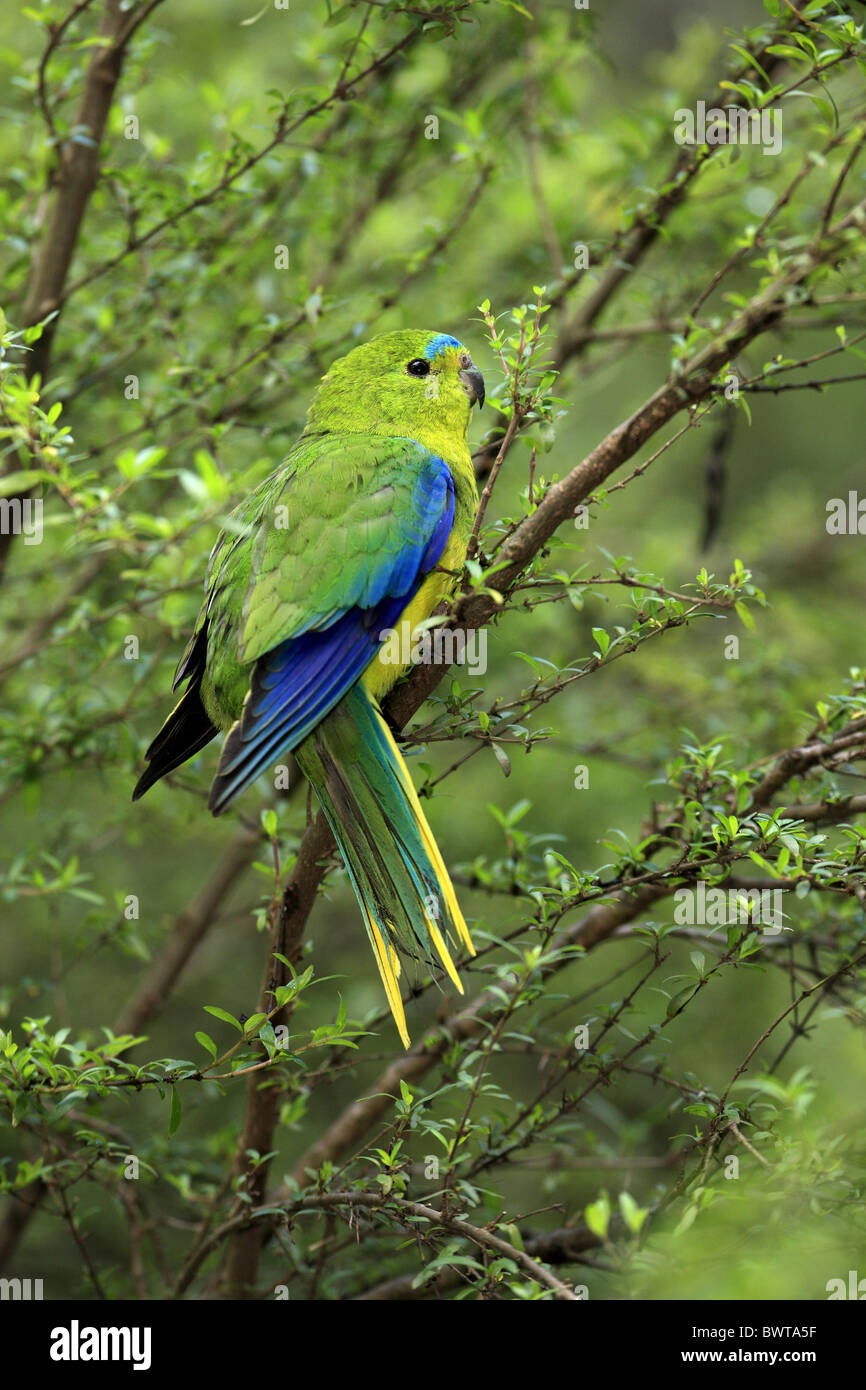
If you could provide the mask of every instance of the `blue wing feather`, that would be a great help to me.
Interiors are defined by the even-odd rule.
[[[364,589],[364,602],[327,617],[324,622],[274,647],[256,662],[243,715],[227,737],[211,792],[209,805],[216,815],[272,762],[298,746],[359,679],[379,648],[381,631],[394,625],[426,575],[439,561],[454,522],[454,483],[444,461],[431,455],[429,467],[419,474],[414,501],[415,537],[396,558],[386,552],[374,565]]]

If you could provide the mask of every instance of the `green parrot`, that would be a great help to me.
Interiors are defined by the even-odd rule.
[[[398,949],[434,964],[436,955],[462,993],[447,939],[475,952],[451,882],[396,743],[378,705],[406,668],[385,655],[386,630],[412,631],[452,592],[463,566],[478,498],[467,436],[471,407],[484,401],[484,381],[463,344],[446,334],[407,330],[380,335],[334,363],[315,392],[304,431],[282,465],[232,512],[211,553],[201,611],[172,688],[187,680],[185,692],[150,746],[133,799],[199,751],[220,731],[227,732],[208,803],[219,815],[256,777],[291,751],[312,785],[335,837],[359,905],[403,1046],[410,1046],[399,983]]]

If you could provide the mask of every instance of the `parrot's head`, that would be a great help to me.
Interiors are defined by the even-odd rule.
[[[485,402],[484,381],[465,346],[454,337],[429,331],[403,330],[377,336],[336,361],[322,380],[308,414],[306,433],[338,432],[371,433],[413,438],[440,453],[450,444],[460,445],[465,441],[472,405]]]

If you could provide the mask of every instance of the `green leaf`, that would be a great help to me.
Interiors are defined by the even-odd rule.
[[[25,493],[31,490],[40,481],[49,480],[51,475],[41,470],[20,470],[0,478],[0,498],[20,493]]]
[[[611,1215],[611,1206],[607,1193],[603,1192],[595,1202],[587,1206],[584,1210],[584,1217],[587,1225],[592,1232],[604,1241],[607,1237]]]
[[[239,1021],[230,1013],[216,1006],[203,1006],[205,1010],[215,1017],[230,1024],[242,1033],[243,1029]]]
[[[666,1010],[666,1018],[672,1018],[679,1010],[692,996],[697,990],[698,986],[693,983],[688,985],[672,997],[669,1001]]]
[[[170,1112],[168,1130],[169,1137],[173,1136],[181,1123],[182,1110],[180,1094],[177,1086],[172,1085],[170,1093]]]
[[[605,629],[593,627],[592,632],[593,638],[597,644],[602,658],[605,656],[610,645],[610,637]]]
[[[507,1232],[509,1241],[516,1249],[524,1251],[524,1244],[522,1235],[517,1225],[513,1223],[509,1223],[505,1228]]]
[[[533,15],[515,0],[497,0],[498,3],[531,20],[533,19]]]
[[[747,64],[754,67],[769,85],[770,79],[755,57],[745,48],[738,44],[732,43],[731,48],[743,58]]]
[[[619,1194],[619,1202],[620,1210],[627,1228],[634,1234],[639,1233],[648,1215],[648,1210],[640,1207],[632,1196],[627,1191]]]
[[[737,601],[734,606],[737,614],[744,626],[750,631],[755,631],[756,627],[755,621],[751,612],[745,604],[741,601]]]
[[[324,27],[334,27],[346,21],[354,12],[356,6],[352,3],[348,3],[339,7],[331,13],[324,22]]]
[[[217,1058],[217,1048],[215,1043],[208,1034],[202,1031],[197,1031],[194,1036],[196,1040],[205,1050],[209,1052],[214,1060]]]

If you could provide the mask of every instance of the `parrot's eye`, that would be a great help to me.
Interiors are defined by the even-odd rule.
[[[430,371],[430,363],[424,359],[413,359],[407,365],[406,369],[409,374],[418,377],[422,377],[428,375]]]

